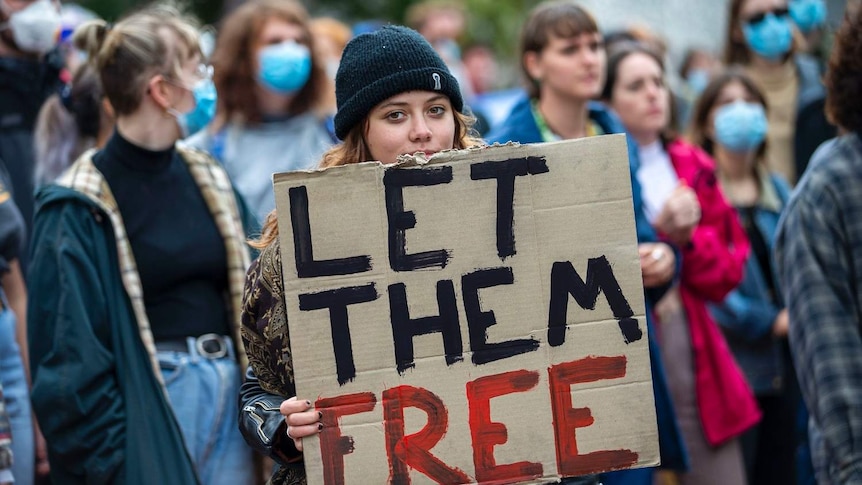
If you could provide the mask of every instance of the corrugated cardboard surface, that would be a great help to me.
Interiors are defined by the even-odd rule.
[[[445,434],[429,452],[441,462],[476,480],[466,385],[480,377],[521,370],[538,373],[538,384],[527,390],[490,399],[490,420],[505,425],[507,441],[492,447],[496,466],[519,462],[541,463],[542,476],[531,481],[553,481],[559,477],[549,377],[549,367],[590,357],[625,357],[625,376],[570,386],[573,408],[589,408],[594,423],[576,429],[577,453],[623,449],[637,453],[636,466],[654,466],[659,460],[642,288],[631,199],[630,175],[624,136],[613,135],[547,144],[496,147],[439,154],[431,160],[386,167],[374,162],[317,171],[274,175],[289,327],[298,398],[312,400],[362,392],[374,393],[377,403],[371,411],[340,418],[340,434],[353,437],[353,451],[343,456],[345,483],[386,483],[391,475],[383,422],[383,390],[405,385],[423,388],[439,397],[447,409],[448,425]],[[570,262],[582,279],[587,280],[587,261],[605,256],[643,334],[641,338],[627,344],[603,292],[592,310],[584,309],[569,295],[564,344],[555,347],[548,344],[551,269],[555,262]],[[405,286],[410,319],[438,315],[437,282],[452,281],[460,326],[463,360],[447,364],[440,332],[414,337],[414,366],[399,374],[396,365],[388,287],[397,283]],[[407,254],[445,249],[449,255],[446,266],[395,272],[390,265],[389,227],[383,178],[387,171],[424,170],[451,166],[452,180],[447,184],[403,187],[403,210],[413,212],[417,224],[405,232]],[[473,364],[461,277],[480,269],[511,270],[513,282],[478,290],[481,311],[493,313],[496,324],[487,328],[487,343],[531,338],[538,341],[538,349],[480,365]],[[342,385],[338,384],[332,338],[343,339],[344,334],[333,336],[329,309],[300,311],[299,295],[374,284],[376,300],[347,306],[355,376]],[[515,177],[512,230],[515,254],[502,258],[497,254],[498,179],[471,180],[471,164],[523,158],[543,157],[548,172]],[[306,188],[314,261],[370,255],[371,270],[349,275],[298,278],[289,191],[302,185]],[[310,484],[325,483],[318,438],[304,439],[306,467]],[[404,409],[405,436],[421,430],[429,419],[425,412],[409,407]],[[414,469],[408,472],[413,483],[435,483],[424,474]]]

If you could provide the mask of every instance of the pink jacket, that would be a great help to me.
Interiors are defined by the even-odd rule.
[[[761,414],[751,389],[733,357],[721,332],[707,310],[706,301],[719,302],[740,283],[750,247],[745,233],[738,220],[736,213],[723,196],[716,179],[714,161],[701,149],[678,140],[669,144],[667,150],[678,177],[695,190],[701,207],[702,217],[688,246],[682,249],[682,265],[680,295],[689,323],[695,369],[695,383],[700,416],[707,441],[714,447],[742,433],[760,420]]]

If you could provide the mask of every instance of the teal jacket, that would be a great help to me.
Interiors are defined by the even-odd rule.
[[[60,484],[194,484],[199,482],[178,424],[172,412],[160,374],[153,368],[152,343],[143,338],[142,327],[123,280],[115,227],[104,207],[76,189],[50,184],[38,192],[28,286],[29,294],[28,325],[33,386],[32,403],[47,441],[53,482]],[[248,234],[257,223],[238,197],[237,211]],[[238,234],[235,240],[242,241],[244,234]]]

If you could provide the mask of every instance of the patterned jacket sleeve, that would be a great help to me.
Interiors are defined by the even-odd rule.
[[[862,483],[862,346],[854,285],[854,263],[848,242],[846,227],[852,215],[844,214],[842,206],[851,195],[841,195],[828,184],[822,184],[802,193],[791,202],[779,229],[776,242],[776,260],[790,317],[790,343],[802,391],[820,436],[812,436],[812,446],[819,471],[828,473],[828,483]],[[815,439],[823,443],[815,448]]]
[[[281,402],[295,395],[295,390],[285,307],[283,299],[283,286],[279,246],[277,240],[264,249],[248,270],[243,299],[242,324],[241,330],[242,338],[249,360],[250,367],[246,374],[246,381],[240,389],[240,429],[249,445],[275,460],[281,465],[288,466],[301,460],[301,454],[295,449],[292,440],[285,439],[284,417],[278,412]]]

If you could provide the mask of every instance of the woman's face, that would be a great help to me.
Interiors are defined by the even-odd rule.
[[[708,138],[715,141],[715,130],[714,125],[716,112],[722,107],[739,100],[752,103],[759,103],[756,97],[739,81],[733,80],[724,86],[719,93],[714,104],[710,109],[706,124],[704,131]]]
[[[368,115],[365,139],[372,158],[386,164],[394,163],[399,155],[423,152],[429,156],[436,152],[453,148],[455,129],[454,112],[448,97],[442,93],[427,91],[410,91],[390,97],[373,108]]]
[[[611,106],[618,115],[628,131],[640,142],[654,141],[669,122],[669,93],[664,81],[662,67],[650,56],[639,51],[626,56],[619,64],[616,80],[611,92]]]
[[[169,107],[181,113],[185,113],[190,111],[195,108],[194,86],[201,80],[211,76],[207,66],[202,64],[200,55],[195,55],[183,62],[179,71],[165,78],[174,93],[171,97]]]
[[[543,90],[548,90],[561,97],[587,101],[595,98],[600,94],[604,81],[606,54],[600,33],[583,33],[573,37],[564,38],[551,35],[548,43],[540,53],[526,53],[525,66],[531,77],[539,82]]]

